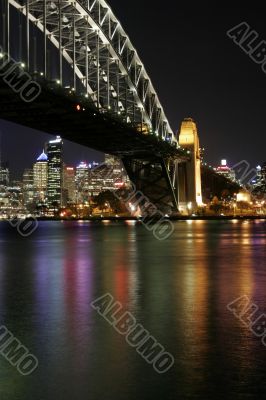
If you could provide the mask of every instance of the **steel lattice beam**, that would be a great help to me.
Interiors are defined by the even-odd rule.
[[[43,63],[39,67],[46,77],[58,80],[63,87],[69,83],[69,76],[66,80],[63,65],[66,62],[72,71],[72,80],[71,85],[73,89],[83,93],[86,97],[90,97],[98,108],[103,110],[110,110],[119,115],[123,115],[128,122],[136,124],[140,130],[150,135],[157,135],[160,139],[178,147],[177,140],[170,126],[158,97],[144,66],[126,33],[105,0],[53,0],[5,0],[7,5],[6,9],[15,8],[18,13],[24,16],[25,31],[20,46],[27,47],[24,55],[28,70],[33,72],[36,67],[32,61],[41,58]],[[42,32],[42,40],[37,49],[38,56],[32,54],[36,49],[32,46],[30,33],[33,26]],[[13,29],[9,11],[6,15],[6,49],[10,51],[10,31]],[[49,43],[53,44],[58,53],[56,59],[49,59],[48,48]],[[81,87],[76,83],[81,81]]]

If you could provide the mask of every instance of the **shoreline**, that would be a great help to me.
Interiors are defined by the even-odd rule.
[[[144,222],[154,220],[154,221],[165,220],[173,221],[200,220],[205,221],[211,220],[215,221],[238,220],[266,220],[266,215],[238,215],[234,216],[173,216],[161,218],[153,219],[155,218],[146,218]],[[32,220],[33,218],[39,221],[60,221],[67,222],[78,221],[90,222],[113,221],[134,221],[141,222],[143,218],[139,218],[130,216],[102,216],[104,217],[94,216],[96,217],[76,218],[49,217],[37,217],[27,218],[24,220]],[[8,222],[8,219],[4,219],[0,221],[1,222]]]

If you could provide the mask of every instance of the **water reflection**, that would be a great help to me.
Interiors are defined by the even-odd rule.
[[[40,367],[27,383],[11,368],[3,364],[6,360],[0,359],[0,374],[6,384],[0,387],[1,399],[57,399],[88,398],[95,400],[106,397],[111,400],[192,398],[199,399],[241,399],[246,395],[254,399],[257,388],[264,380],[266,364],[261,342],[239,321],[226,308],[227,304],[244,293],[265,312],[265,250],[266,238],[264,221],[227,221],[223,222],[207,221],[180,221],[175,224],[175,232],[167,241],[159,242],[141,224],[131,221],[122,223],[41,223],[37,232],[29,239],[23,239],[11,228],[0,223],[0,310],[2,319],[39,358]],[[159,376],[138,355],[113,328],[90,307],[91,301],[107,292],[122,303],[124,309],[132,312],[139,322],[173,354],[176,360],[174,368],[165,376]]]

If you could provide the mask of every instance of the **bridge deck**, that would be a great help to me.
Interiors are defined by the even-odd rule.
[[[185,160],[189,157],[181,150],[151,134],[146,134],[139,132],[137,128],[123,122],[122,118],[115,117],[108,113],[103,113],[96,109],[86,98],[82,99],[70,94],[65,91],[54,86],[43,85],[41,93],[37,99],[30,103],[23,102],[18,94],[17,94],[4,82],[0,79],[0,118],[32,128],[52,134],[61,136],[66,139],[99,151],[120,156],[133,156],[139,158],[150,156],[167,157],[177,158],[181,160]],[[77,105],[81,107],[77,111]]]

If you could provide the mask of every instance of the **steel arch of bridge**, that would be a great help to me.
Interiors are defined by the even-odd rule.
[[[178,148],[177,140],[170,126],[158,97],[144,66],[130,40],[109,6],[105,0],[82,0],[78,1],[70,0],[4,0],[6,4],[6,21],[4,43],[5,50],[10,54],[10,44],[12,28],[12,20],[10,16],[10,10],[13,6],[24,18],[26,26],[23,36],[24,47],[26,48],[25,61],[28,71],[36,72],[34,62],[37,56],[32,54],[35,50],[31,44],[30,35],[32,24],[42,32],[42,47],[36,51],[42,56],[42,72],[45,78],[49,78],[49,70],[51,62],[47,49],[50,42],[57,48],[56,73],[56,80],[64,87],[65,83],[64,66],[65,61],[71,68],[71,91],[79,90],[85,96],[90,98],[98,109],[104,111],[111,111],[122,116],[129,123],[134,124],[147,134],[155,135]],[[81,88],[77,85],[77,81],[81,82]]]

